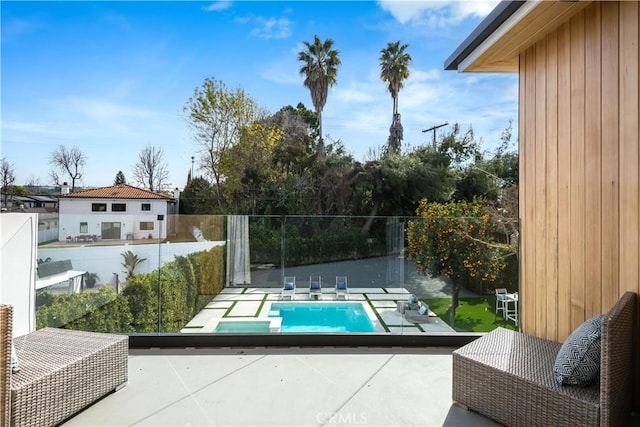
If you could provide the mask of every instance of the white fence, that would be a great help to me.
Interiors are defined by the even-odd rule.
[[[50,228],[52,229],[38,230],[38,244],[55,241],[59,240],[58,239],[58,228]]]
[[[185,256],[191,253],[208,250],[216,246],[223,246],[227,242],[221,241],[208,241],[202,242],[150,244],[140,244],[132,245],[128,244],[108,246],[93,246],[42,248],[38,248],[37,258],[44,260],[49,258],[53,261],[70,259],[74,270],[80,270],[98,274],[98,284],[107,283],[117,274],[121,283],[126,278],[125,269],[122,264],[124,260],[122,253],[129,251],[146,260],[139,264],[135,270],[136,274],[152,272],[165,263],[173,261],[176,256]]]

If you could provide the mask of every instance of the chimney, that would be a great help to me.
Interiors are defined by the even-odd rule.
[[[69,186],[67,182],[63,182],[62,186],[61,187],[61,193],[62,195],[69,194],[70,192]]]
[[[173,198],[177,200],[180,198],[180,191],[178,187],[176,187],[173,192]]]

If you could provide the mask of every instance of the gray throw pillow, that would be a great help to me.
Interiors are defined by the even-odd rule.
[[[597,315],[587,320],[574,331],[563,344],[556,358],[553,370],[555,377],[559,384],[587,386],[592,384],[599,376],[600,372],[601,344],[601,329],[602,315]]]

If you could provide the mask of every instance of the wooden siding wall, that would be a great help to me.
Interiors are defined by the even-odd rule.
[[[521,324],[524,332],[561,342],[581,323],[590,316],[607,311],[626,290],[640,293],[640,202],[639,99],[639,32],[640,12],[638,2],[594,2],[520,55],[520,135],[521,297]]]

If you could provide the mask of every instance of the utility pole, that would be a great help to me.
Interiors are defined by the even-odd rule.
[[[431,131],[433,131],[433,147],[435,150],[436,146],[436,130],[441,127],[447,126],[448,124],[448,122],[443,123],[445,124],[438,125],[427,129],[423,129],[422,132],[425,133]]]

